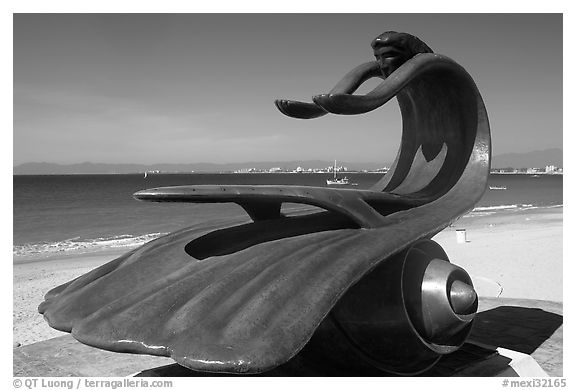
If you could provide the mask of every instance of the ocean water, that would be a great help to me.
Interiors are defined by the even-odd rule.
[[[248,218],[240,207],[234,204],[198,204],[141,202],[134,199],[131,194],[142,189],[166,186],[201,184],[248,184],[325,186],[325,181],[332,174],[150,174],[145,178],[141,175],[65,175],[43,176],[13,176],[13,250],[14,260],[54,255],[75,251],[91,251],[103,248],[131,248],[167,233],[208,220],[233,217]],[[554,207],[562,205],[563,176],[559,175],[543,175],[536,177],[525,175],[490,175],[489,186],[507,188],[503,190],[487,190],[475,209],[469,216],[539,207]],[[348,173],[348,177],[362,189],[368,188],[381,178],[383,174],[367,173]],[[303,205],[286,205],[285,210],[298,210]]]

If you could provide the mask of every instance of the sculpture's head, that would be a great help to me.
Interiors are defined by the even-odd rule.
[[[433,51],[426,44],[416,37],[406,33],[401,33],[393,31],[388,31],[381,34],[372,41],[371,45],[374,51],[374,55],[380,66],[382,74],[387,77],[400,66],[418,53],[432,53]]]

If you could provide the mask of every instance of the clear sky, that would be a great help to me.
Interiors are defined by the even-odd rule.
[[[423,39],[435,52],[449,56],[465,67],[475,80],[486,103],[492,129],[493,151],[497,154],[562,147],[562,14],[139,14],[15,14],[14,19],[14,165],[32,161],[62,163],[90,162],[151,164],[155,163],[234,162],[323,159],[356,162],[391,162],[395,157],[401,134],[400,112],[395,102],[363,116],[328,116],[310,121],[287,118],[274,108],[273,99],[284,98],[310,101],[311,96],[328,91],[350,68],[373,59],[370,41],[385,30],[406,31]]]

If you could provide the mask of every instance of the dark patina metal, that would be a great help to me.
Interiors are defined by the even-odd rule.
[[[312,103],[283,100],[274,102],[281,112],[294,118],[313,119],[330,113],[352,115],[373,111],[396,96],[402,113],[403,129],[400,149],[391,170],[370,190],[319,188],[292,186],[192,186],[157,188],[135,193],[136,199],[161,202],[234,202],[245,209],[253,222],[228,221],[187,228],[151,242],[49,292],[39,309],[53,328],[70,332],[81,342],[107,350],[169,356],[182,365],[195,370],[234,373],[259,373],[290,361],[309,341],[331,352],[326,364],[335,359],[345,360],[351,350],[361,362],[391,372],[411,375],[427,369],[443,355],[458,350],[468,335],[478,302],[467,272],[449,263],[445,252],[430,239],[457,218],[472,209],[486,188],[490,162],[490,135],[487,114],[480,94],[470,75],[453,60],[433,52],[425,43],[406,33],[386,32],[371,42],[376,60],[354,68],[327,94],[315,96]],[[326,210],[312,214],[286,217],[281,214],[282,202],[310,204]],[[380,77],[383,82],[367,95],[352,95],[366,79]]]

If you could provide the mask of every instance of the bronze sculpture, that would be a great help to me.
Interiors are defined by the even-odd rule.
[[[315,96],[312,104],[279,99],[275,104],[286,115],[307,120],[331,113],[352,115],[372,111],[397,96],[404,124],[400,149],[391,170],[370,190],[337,189],[291,186],[187,186],[150,189],[134,193],[136,199],[161,202],[235,202],[245,209],[253,222],[240,224],[236,221],[183,229],[155,240],[47,293],[39,308],[52,328],[70,332],[81,342],[107,350],[169,356],[182,365],[200,371],[236,373],[259,373],[276,367],[292,359],[314,335],[327,328],[367,363],[386,371],[404,374],[419,373],[433,365],[441,356],[459,349],[470,329],[478,301],[468,274],[460,268],[449,263],[444,251],[429,239],[473,207],[485,191],[490,163],[490,136],[487,114],[481,97],[469,73],[449,58],[434,53],[425,43],[406,33],[386,32],[371,42],[377,60],[356,67],[327,94]],[[312,204],[326,211],[300,216],[283,217],[280,205],[285,202]],[[382,77],[382,83],[367,95],[351,95],[366,80],[372,77]]]

